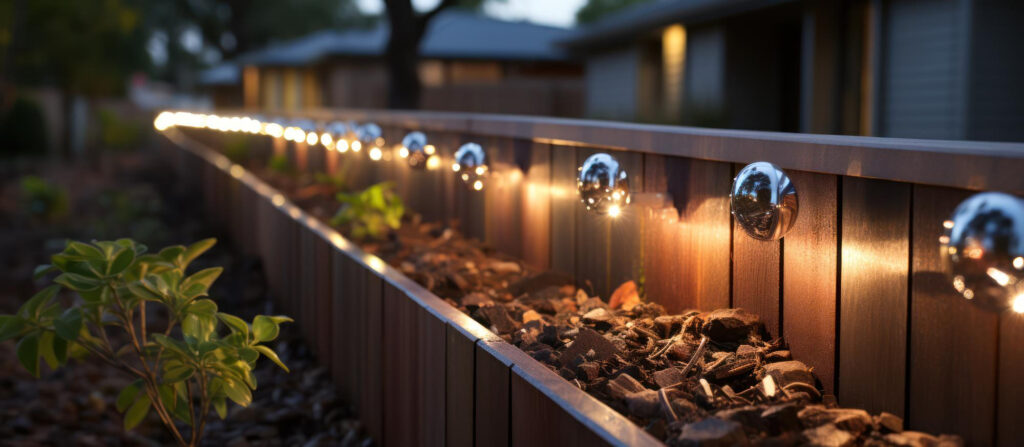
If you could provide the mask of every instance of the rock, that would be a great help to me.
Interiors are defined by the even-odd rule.
[[[679,447],[715,447],[746,446],[748,443],[741,424],[713,417],[685,425],[678,436],[669,440],[668,445]]]
[[[523,323],[528,323],[532,321],[536,321],[541,320],[541,315],[537,312],[533,310],[529,310],[523,313],[522,318]]]
[[[645,390],[644,386],[634,378],[627,374],[621,374],[616,377],[607,383],[607,388],[610,395],[615,398],[620,399],[624,398],[627,394],[640,392]]]
[[[628,393],[624,396],[624,400],[631,414],[643,418],[653,418],[663,416],[657,391],[647,389],[638,392]]]
[[[590,382],[596,379],[600,376],[600,365],[595,362],[584,362],[577,367],[577,377],[587,382]]]
[[[679,315],[668,315],[664,316],[659,316],[654,318],[655,327],[659,329],[663,337],[667,337],[674,335],[672,331],[676,331],[681,327],[685,320],[683,316]]]
[[[518,273],[522,271],[521,267],[518,263],[514,262],[504,261],[492,261],[485,265],[484,269],[490,270],[496,273],[501,274],[509,274]]]
[[[656,372],[652,376],[654,381],[658,386],[663,388],[672,386],[682,382],[683,378],[680,368],[670,367]]]
[[[866,411],[857,409],[831,409],[830,412],[834,412],[836,416],[834,423],[836,426],[857,436],[866,431],[872,424],[872,418]]]
[[[853,445],[856,438],[848,432],[841,430],[832,423],[804,430],[802,434],[806,441],[807,445],[819,447],[844,447]]]
[[[572,343],[562,354],[561,360],[564,367],[566,361],[572,361],[575,357],[583,355],[589,360],[598,361],[603,361],[621,353],[613,343],[592,329],[584,327],[580,329],[579,333]]]
[[[880,431],[892,433],[898,433],[903,431],[903,419],[893,414],[887,412],[883,412],[873,418],[874,423],[878,427]]]
[[[547,287],[552,286],[559,287],[565,285],[570,285],[574,284],[574,279],[566,275],[549,271],[528,277],[512,283],[508,287],[508,291],[514,296],[533,293]]]
[[[637,291],[637,287],[635,282],[631,280],[622,284],[613,292],[609,301],[609,307],[613,309],[621,309],[625,311],[629,311],[640,304],[640,299]]]
[[[763,325],[757,315],[738,309],[733,308],[729,309],[721,309],[710,312],[703,315],[704,323],[701,328],[701,332],[717,342],[740,342],[748,339],[750,335],[761,334],[763,330]]]
[[[781,362],[771,363],[765,365],[765,373],[771,375],[778,385],[782,387],[795,382],[803,383],[814,387],[815,383],[815,378],[809,367],[800,361],[785,361]]]
[[[512,320],[504,306],[500,305],[492,305],[479,308],[476,313],[482,317],[490,327],[492,327],[496,333],[501,334],[511,333],[517,329],[516,323]]]
[[[582,319],[584,323],[593,325],[600,329],[606,329],[613,326],[614,315],[609,310],[602,308],[596,308],[584,314]]]
[[[789,403],[770,407],[760,415],[771,434],[776,435],[791,431],[798,431],[802,429],[802,425],[798,415],[798,409],[797,405]]]

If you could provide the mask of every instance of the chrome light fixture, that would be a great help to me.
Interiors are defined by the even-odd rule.
[[[606,153],[599,153],[589,156],[579,168],[577,186],[581,201],[588,211],[593,211],[600,214],[618,218],[624,207],[630,203],[630,194],[627,174],[618,161],[612,156]]]
[[[452,165],[453,170],[465,184],[478,191],[482,189],[484,185],[484,180],[488,173],[489,168],[487,164],[486,155],[481,145],[471,142],[462,145],[456,152],[454,157],[455,161]]]
[[[403,139],[399,152],[400,157],[407,160],[409,166],[415,169],[423,169],[428,167],[430,159],[435,156],[435,148],[427,143],[427,137],[423,132],[417,131],[409,132]]]
[[[730,202],[731,212],[741,226],[750,237],[761,240],[780,240],[792,227],[796,220],[798,212],[798,201],[796,189],[784,171],[773,163],[761,161],[749,164],[738,173],[734,180],[730,194]]]
[[[381,156],[381,151],[379,146],[383,144],[382,132],[380,127],[374,123],[367,123],[358,127],[356,131],[356,139],[350,148],[355,152],[360,152],[361,149],[366,149],[372,159],[379,160]],[[375,151],[372,149],[378,149]]]
[[[942,223],[945,231],[939,239],[945,268],[956,291],[967,300],[986,309],[999,312],[1009,308],[1018,313],[1024,313],[1024,254],[1024,200],[1009,194],[994,192],[985,192],[971,196],[959,204],[950,218]]]

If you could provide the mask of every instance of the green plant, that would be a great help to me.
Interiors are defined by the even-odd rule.
[[[272,172],[289,175],[294,174],[290,161],[286,155],[273,155],[268,163],[268,167]]]
[[[66,217],[69,211],[69,203],[68,192],[63,188],[37,176],[25,176],[20,179],[20,184],[22,207],[32,218],[48,222],[54,222]]]
[[[391,230],[397,230],[401,225],[401,219],[404,213],[404,205],[401,198],[394,192],[394,184],[390,182],[381,182],[356,193],[338,193],[336,197],[343,205],[329,223],[334,226],[349,226],[353,237],[360,239],[372,238],[381,239]]]
[[[334,175],[322,172],[318,172],[314,174],[314,181],[318,184],[323,185],[338,190],[342,190],[347,189],[348,185],[343,175],[335,174]]]
[[[251,325],[236,316],[218,312],[216,303],[208,298],[207,291],[223,269],[219,267],[209,268],[187,275],[186,270],[191,262],[214,245],[215,239],[207,239],[188,246],[171,246],[152,254],[146,254],[146,247],[129,239],[115,241],[69,242],[63,251],[51,257],[52,264],[36,268],[37,276],[59,271],[53,284],[28,299],[14,315],[0,315],[0,341],[18,339],[16,353],[20,363],[32,374],[38,377],[40,356],[53,370],[64,365],[69,357],[92,355],[137,379],[121,391],[116,403],[117,410],[124,412],[124,429],[133,429],[152,409],[181,446],[198,446],[211,405],[222,419],[227,416],[227,399],[246,407],[257,384],[252,370],[261,354],[287,370],[274,351],[262,344],[277,338],[280,323],[292,321],[284,316],[256,316]],[[160,331],[147,326],[146,303],[156,303],[166,310],[169,320]],[[81,299],[66,307],[55,299],[62,288],[77,292]],[[175,418],[192,427],[189,437],[175,424]],[[220,322],[229,329],[223,336],[218,329]]]

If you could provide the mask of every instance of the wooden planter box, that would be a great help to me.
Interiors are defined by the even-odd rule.
[[[448,171],[412,171],[403,163],[372,163],[363,156],[346,175],[355,189],[383,180],[392,180],[408,205],[427,219],[458,219],[462,231],[538,268],[556,270],[590,282],[600,297],[644,267],[648,298],[672,310],[742,307],[760,315],[772,334],[785,336],[795,358],[814,367],[827,392],[837,394],[840,404],[901,415],[909,429],[960,434],[971,445],[1016,445],[1024,436],[1020,415],[1024,413],[1024,317],[987,313],[958,298],[941,273],[937,244],[942,222],[962,199],[981,189],[1024,194],[1024,144],[912,140],[716,130],[575,120],[428,112],[312,111],[303,118],[379,123],[388,142],[399,141],[406,132],[421,129],[447,158],[462,143],[475,140],[486,148],[494,174],[482,193],[471,193]],[[387,445],[442,443],[457,445],[602,443],[635,445],[660,443],[619,414],[582,392],[425,290],[289,204],[273,190],[208,147],[220,147],[220,133],[168,131],[185,182],[201,182],[208,214],[264,261],[273,292],[286,312],[297,316],[321,358],[330,359],[331,370],[346,398],[355,403],[375,438]],[[767,160],[785,169],[798,189],[800,209],[795,227],[782,241],[762,242],[747,237],[730,218],[727,196],[732,177],[744,164]],[[584,213],[575,194],[576,168],[586,156],[599,151],[611,152],[626,168],[636,200],[614,223]],[[303,169],[339,169],[339,154],[316,147],[263,138],[259,151],[286,154]]]

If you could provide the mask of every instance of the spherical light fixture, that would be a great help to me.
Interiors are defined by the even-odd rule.
[[[380,152],[380,146],[383,145],[383,141],[381,128],[376,123],[367,123],[358,127],[356,131],[356,137],[358,145],[353,144],[352,149],[355,153],[365,148],[370,154]],[[376,161],[381,157],[372,158]],[[378,151],[372,151],[375,147]]]
[[[798,205],[796,189],[784,171],[774,164],[762,161],[747,165],[739,172],[734,180],[730,194],[730,205],[732,214],[740,225],[749,236],[761,240],[776,240],[782,238],[792,227],[797,217]]]
[[[588,157],[578,169],[577,187],[581,201],[588,211],[592,211],[599,214],[617,217],[630,202],[630,193],[627,173],[613,156],[606,153],[597,153]]]
[[[422,132],[418,131],[414,131],[409,133],[403,138],[401,146],[399,149],[399,156],[407,161],[410,167],[416,169],[423,169],[427,167],[427,163],[431,155],[426,153],[427,141],[427,136]]]
[[[459,147],[454,156],[455,160],[452,166],[453,170],[465,184],[475,190],[480,190],[484,187],[484,182],[489,170],[487,163],[486,154],[481,145],[473,142],[468,142]]]
[[[950,218],[942,223],[945,231],[939,239],[944,265],[954,288],[960,295],[983,308],[998,312],[1009,308],[1018,313],[1024,313],[1024,258],[1024,200],[1009,194],[994,192],[986,192],[973,195],[960,203]]]

